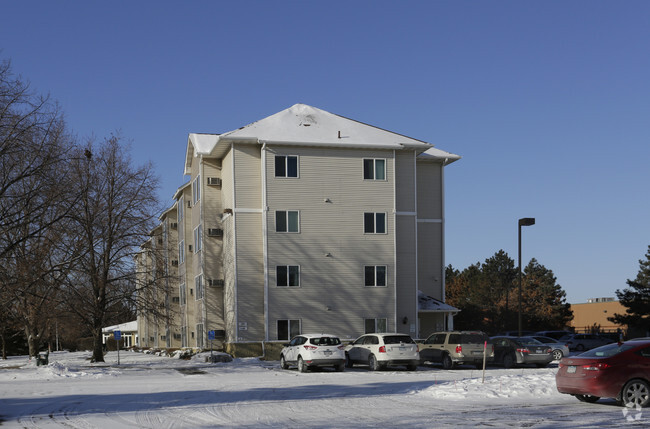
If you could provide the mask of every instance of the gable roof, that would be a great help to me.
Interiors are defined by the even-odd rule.
[[[403,149],[408,148],[417,150],[421,153],[433,148],[432,144],[370,125],[303,104],[295,104],[289,108],[235,130],[221,134],[189,134],[186,156],[185,174],[189,174],[192,158],[200,155],[221,158],[226,154],[233,142],[312,146],[329,146],[355,148],[394,149]],[[440,150],[436,155],[447,155],[436,159],[456,160],[461,157]]]

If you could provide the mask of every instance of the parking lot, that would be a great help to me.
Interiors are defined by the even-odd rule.
[[[106,364],[89,364],[88,353],[52,353],[49,366],[38,366],[22,357],[0,362],[0,417],[3,427],[301,427],[333,428],[344,427],[467,427],[482,426],[505,427],[578,427],[647,426],[650,419],[644,412],[623,414],[623,410],[610,401],[601,401],[595,404],[580,403],[571,396],[558,394],[554,385],[555,364],[548,368],[487,368],[484,380],[482,371],[466,367],[449,371],[433,366],[418,367],[417,371],[393,370],[371,372],[361,366],[339,372],[328,369],[300,374],[296,369],[282,370],[278,361],[262,361],[254,358],[207,365],[203,355],[189,361],[122,351],[120,366],[114,352],[109,352]]]

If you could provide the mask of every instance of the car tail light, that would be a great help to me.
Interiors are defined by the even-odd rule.
[[[548,348],[546,352],[547,353],[552,353],[552,349],[550,348]]]
[[[384,346],[380,346],[379,349],[379,353],[386,353],[386,347]]]
[[[307,350],[316,350],[317,348],[316,346],[304,345],[303,347]]]
[[[455,353],[461,354],[462,352],[462,345],[457,345],[455,351],[457,352]]]
[[[526,348],[520,348],[516,349],[517,351],[518,352],[526,354],[530,353],[530,351]]]
[[[344,350],[345,349],[345,345],[342,345],[338,346],[339,351],[340,350]]]
[[[582,366],[583,369],[589,371],[597,371],[609,368],[611,365],[607,363],[593,363],[591,364],[587,364]]]

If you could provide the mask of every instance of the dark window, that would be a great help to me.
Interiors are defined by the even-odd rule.
[[[381,234],[386,233],[386,213],[364,213],[364,233],[374,233]]]
[[[275,155],[275,177],[287,177],[294,178],[298,177],[298,171],[297,156],[283,156]]]
[[[406,335],[397,335],[393,336],[385,336],[384,339],[384,343],[387,344],[393,344],[408,343],[406,344],[414,343],[413,339],[410,336]]]
[[[299,266],[276,266],[276,286],[300,286],[300,277]]]
[[[335,337],[322,337],[318,338],[312,338],[309,342],[314,345],[329,346],[333,346],[340,345],[341,343],[340,339]]]
[[[365,280],[365,286],[386,286],[386,266],[364,266]]]
[[[485,344],[483,343],[489,339],[485,336],[478,334],[461,334],[461,336],[460,343],[465,344]]]
[[[278,340],[288,340],[300,334],[300,320],[277,320],[277,334]]]

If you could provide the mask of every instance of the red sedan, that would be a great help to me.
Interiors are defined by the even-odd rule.
[[[556,375],[557,388],[559,392],[573,395],[579,400],[585,402],[595,402],[602,397],[613,398],[618,402],[628,407],[643,406],[650,405],[650,340],[632,341],[621,343],[614,343],[596,348],[576,356],[562,358],[559,364],[559,370]]]

